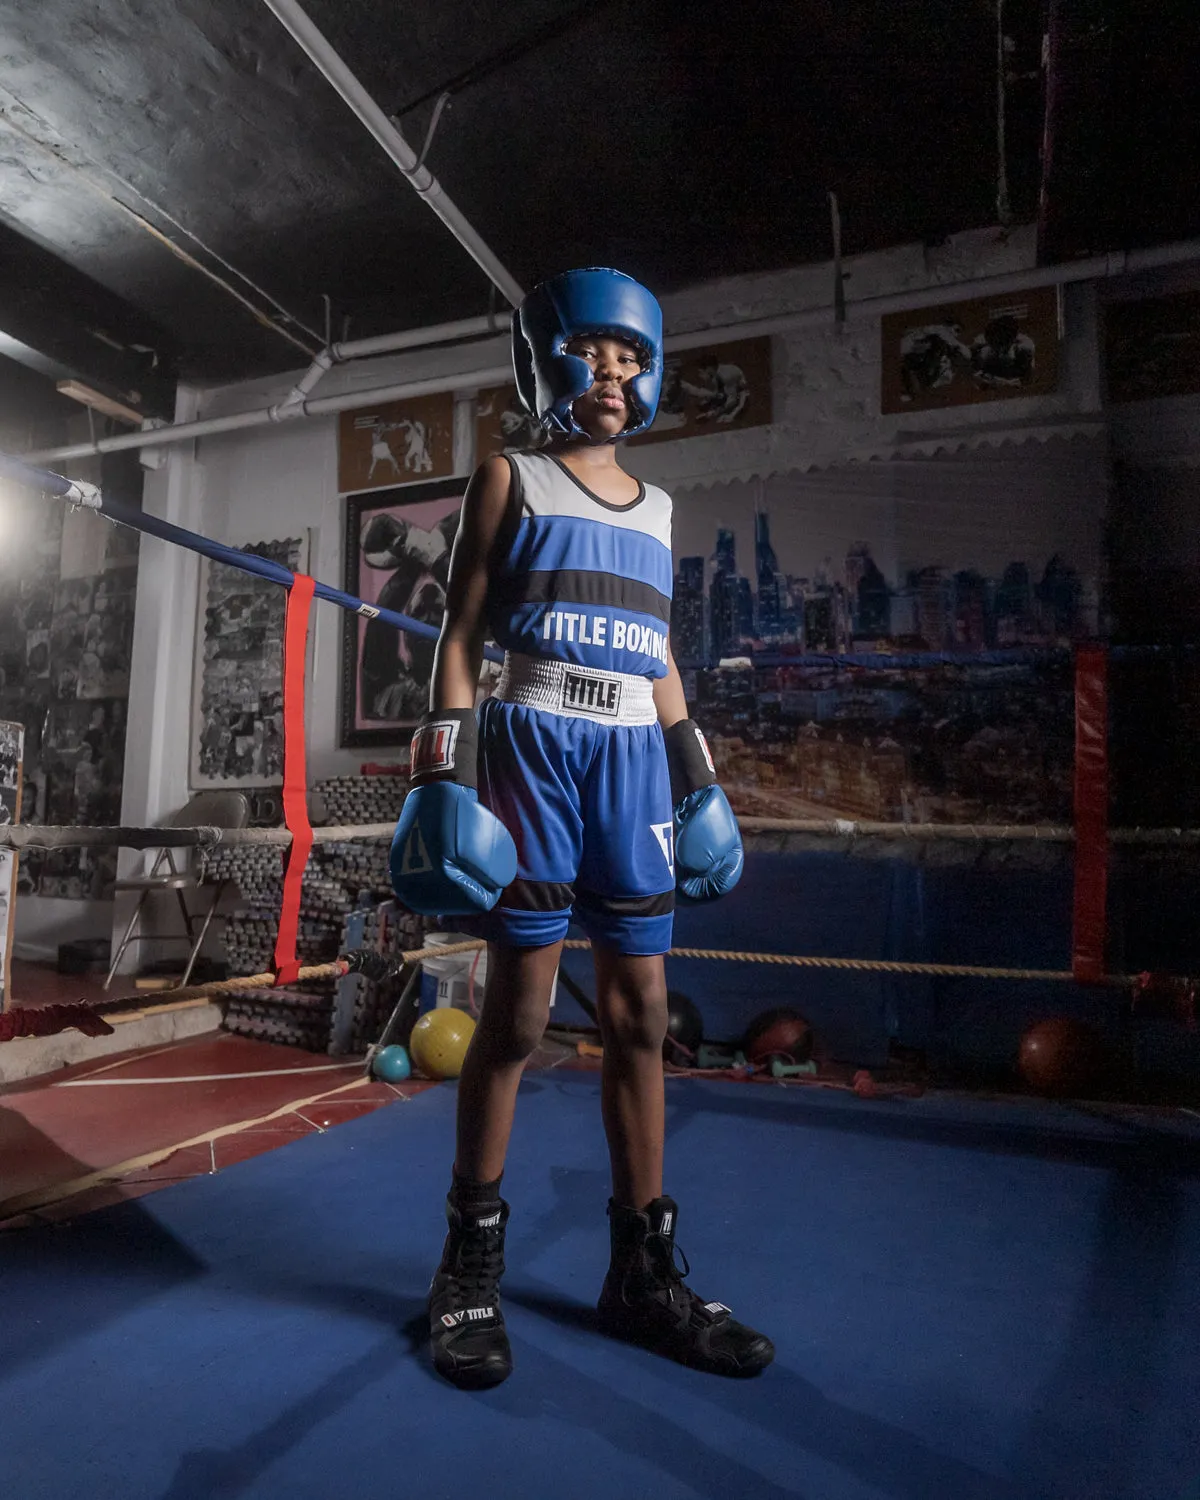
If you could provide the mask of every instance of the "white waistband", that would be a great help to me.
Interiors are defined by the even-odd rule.
[[[493,692],[496,699],[570,717],[586,718],[596,722],[622,726],[648,725],[657,721],[651,679],[637,675],[605,671],[558,660],[508,652]]]

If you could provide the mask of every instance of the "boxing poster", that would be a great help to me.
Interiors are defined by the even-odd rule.
[[[339,420],[339,491],[343,493],[375,487],[421,481],[451,474],[454,468],[453,455],[454,398],[450,391],[343,412]]]
[[[666,355],[661,396],[655,421],[647,432],[629,440],[631,445],[688,438],[768,424],[773,420],[771,338],[763,337],[725,343]]]
[[[1051,287],[886,315],[881,320],[881,413],[896,414],[1046,394],[1057,386],[1060,335],[1059,289]]]
[[[527,412],[519,400],[515,385],[509,384],[479,390],[475,405],[475,463],[479,464],[490,456],[538,449],[547,443],[547,434],[539,422]]]
[[[381,490],[346,498],[345,589],[368,604],[408,615],[439,630],[443,617],[451,551],[466,484],[462,478],[425,485]],[[436,640],[402,631],[384,621],[347,613],[344,626],[340,745],[345,748],[406,744],[421,713],[427,708]]]
[[[1168,296],[1109,304],[1105,310],[1105,350],[1109,400],[1117,402],[1200,394],[1200,292],[1188,291]]]

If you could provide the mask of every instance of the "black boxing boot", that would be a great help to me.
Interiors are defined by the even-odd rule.
[[[611,1335],[642,1346],[696,1369],[734,1376],[757,1375],[774,1358],[774,1346],[767,1337],[734,1320],[724,1303],[706,1302],[683,1283],[689,1269],[685,1256],[682,1270],[676,1265],[674,1237],[678,1206],[668,1196],[653,1200],[642,1213],[609,1201],[612,1260],[597,1304],[602,1328]]]
[[[499,1283],[504,1270],[504,1238],[510,1207],[496,1195],[491,1201],[472,1201],[475,1196],[452,1189],[445,1206],[449,1226],[441,1261],[430,1286],[429,1307],[432,1357],[436,1370],[461,1389],[481,1389],[501,1383],[512,1371],[512,1357],[499,1299]]]

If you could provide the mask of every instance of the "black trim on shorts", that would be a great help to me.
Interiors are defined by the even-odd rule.
[[[589,910],[615,916],[653,917],[672,913],[675,908],[675,890],[644,896],[607,896],[584,890],[578,891],[575,898],[578,905]]]
[[[575,900],[574,886],[568,882],[537,881],[518,877],[504,890],[498,903],[499,907],[515,910],[552,912],[569,911]]]
[[[591,570],[558,569],[530,571],[497,580],[494,589],[497,603],[509,608],[528,603],[572,604],[613,607],[647,615],[669,626],[671,610],[670,599],[651,585],[642,581]]]

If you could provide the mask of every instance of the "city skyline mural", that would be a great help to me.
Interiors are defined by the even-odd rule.
[[[821,474],[786,474],[676,494],[672,643],[689,698],[710,737],[738,812],[773,817],[851,816],[894,821],[1056,821],[1069,814],[1073,723],[1069,645],[1101,634],[1102,520],[1108,475],[1101,445],[1085,441],[834,470]]]

